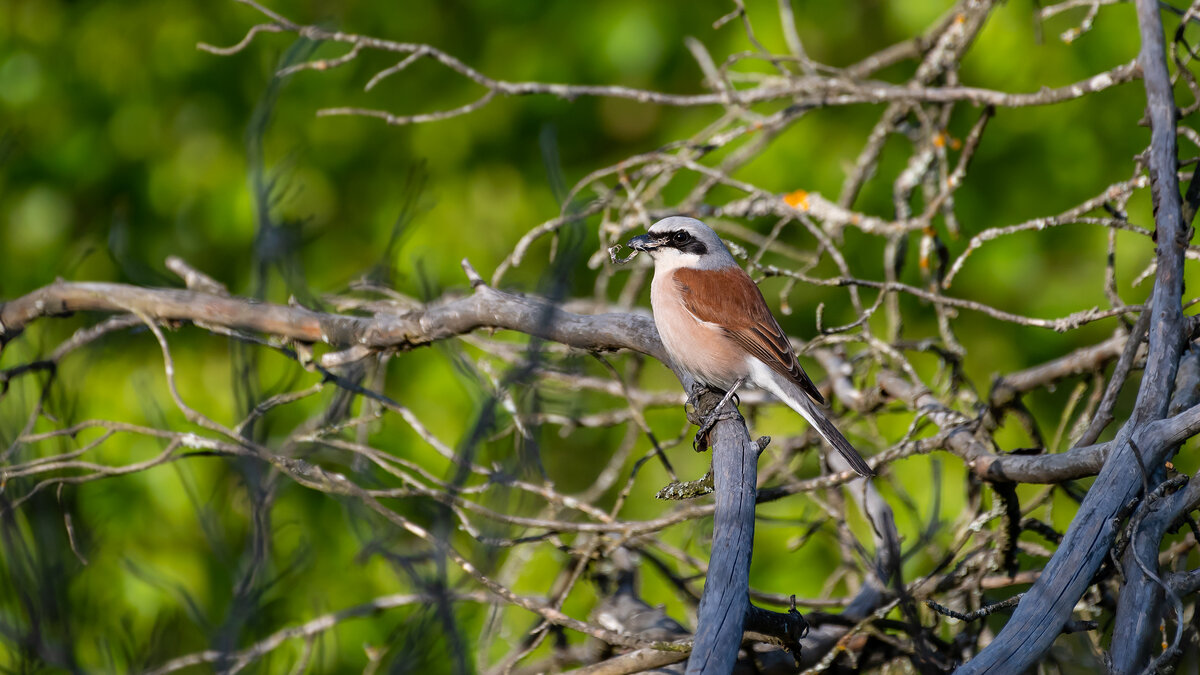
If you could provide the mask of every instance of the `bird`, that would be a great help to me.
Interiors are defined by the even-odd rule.
[[[825,400],[799,362],[788,339],[771,312],[759,288],[737,262],[715,231],[698,219],[674,215],[655,222],[644,235],[633,237],[625,245],[635,251],[648,253],[655,265],[650,297],[654,321],[668,356],[680,370],[692,377],[701,388],[726,392],[721,402],[701,425],[701,435],[711,426],[717,414],[743,384],[767,391],[803,417],[861,476],[874,476],[873,470],[819,407]]]

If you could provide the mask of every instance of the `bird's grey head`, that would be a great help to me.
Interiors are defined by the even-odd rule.
[[[664,218],[648,228],[648,233],[631,239],[626,245],[633,249],[646,252],[654,259],[656,268],[678,268],[717,269],[737,264],[720,238],[712,229],[697,219],[679,216]]]

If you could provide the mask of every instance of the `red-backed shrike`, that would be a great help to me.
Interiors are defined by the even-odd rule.
[[[862,476],[873,476],[871,468],[817,406],[825,401],[799,363],[789,341],[769,309],[757,285],[737,263],[716,233],[701,221],[685,217],[671,217],[656,222],[645,235],[635,237],[626,244],[632,249],[648,253],[654,259],[655,271],[651,289],[651,300],[656,327],[671,359],[702,386],[727,392],[715,415],[739,387],[745,384],[766,390],[804,417],[849,463]]]

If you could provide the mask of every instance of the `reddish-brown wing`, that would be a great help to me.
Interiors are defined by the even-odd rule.
[[[676,269],[673,279],[680,292],[684,306],[699,320],[723,326],[726,333],[752,354],[780,374],[790,379],[817,402],[824,404],[823,397],[800,365],[785,334],[771,313],[758,287],[740,267],[734,266],[719,270]]]

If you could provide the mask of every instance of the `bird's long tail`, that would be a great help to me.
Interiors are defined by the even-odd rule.
[[[874,472],[858,452],[809,397],[796,385],[783,379],[780,375],[764,367],[766,377],[755,378],[761,382],[761,386],[769,391],[802,416],[830,445],[834,447],[858,474],[867,477],[873,476]]]

